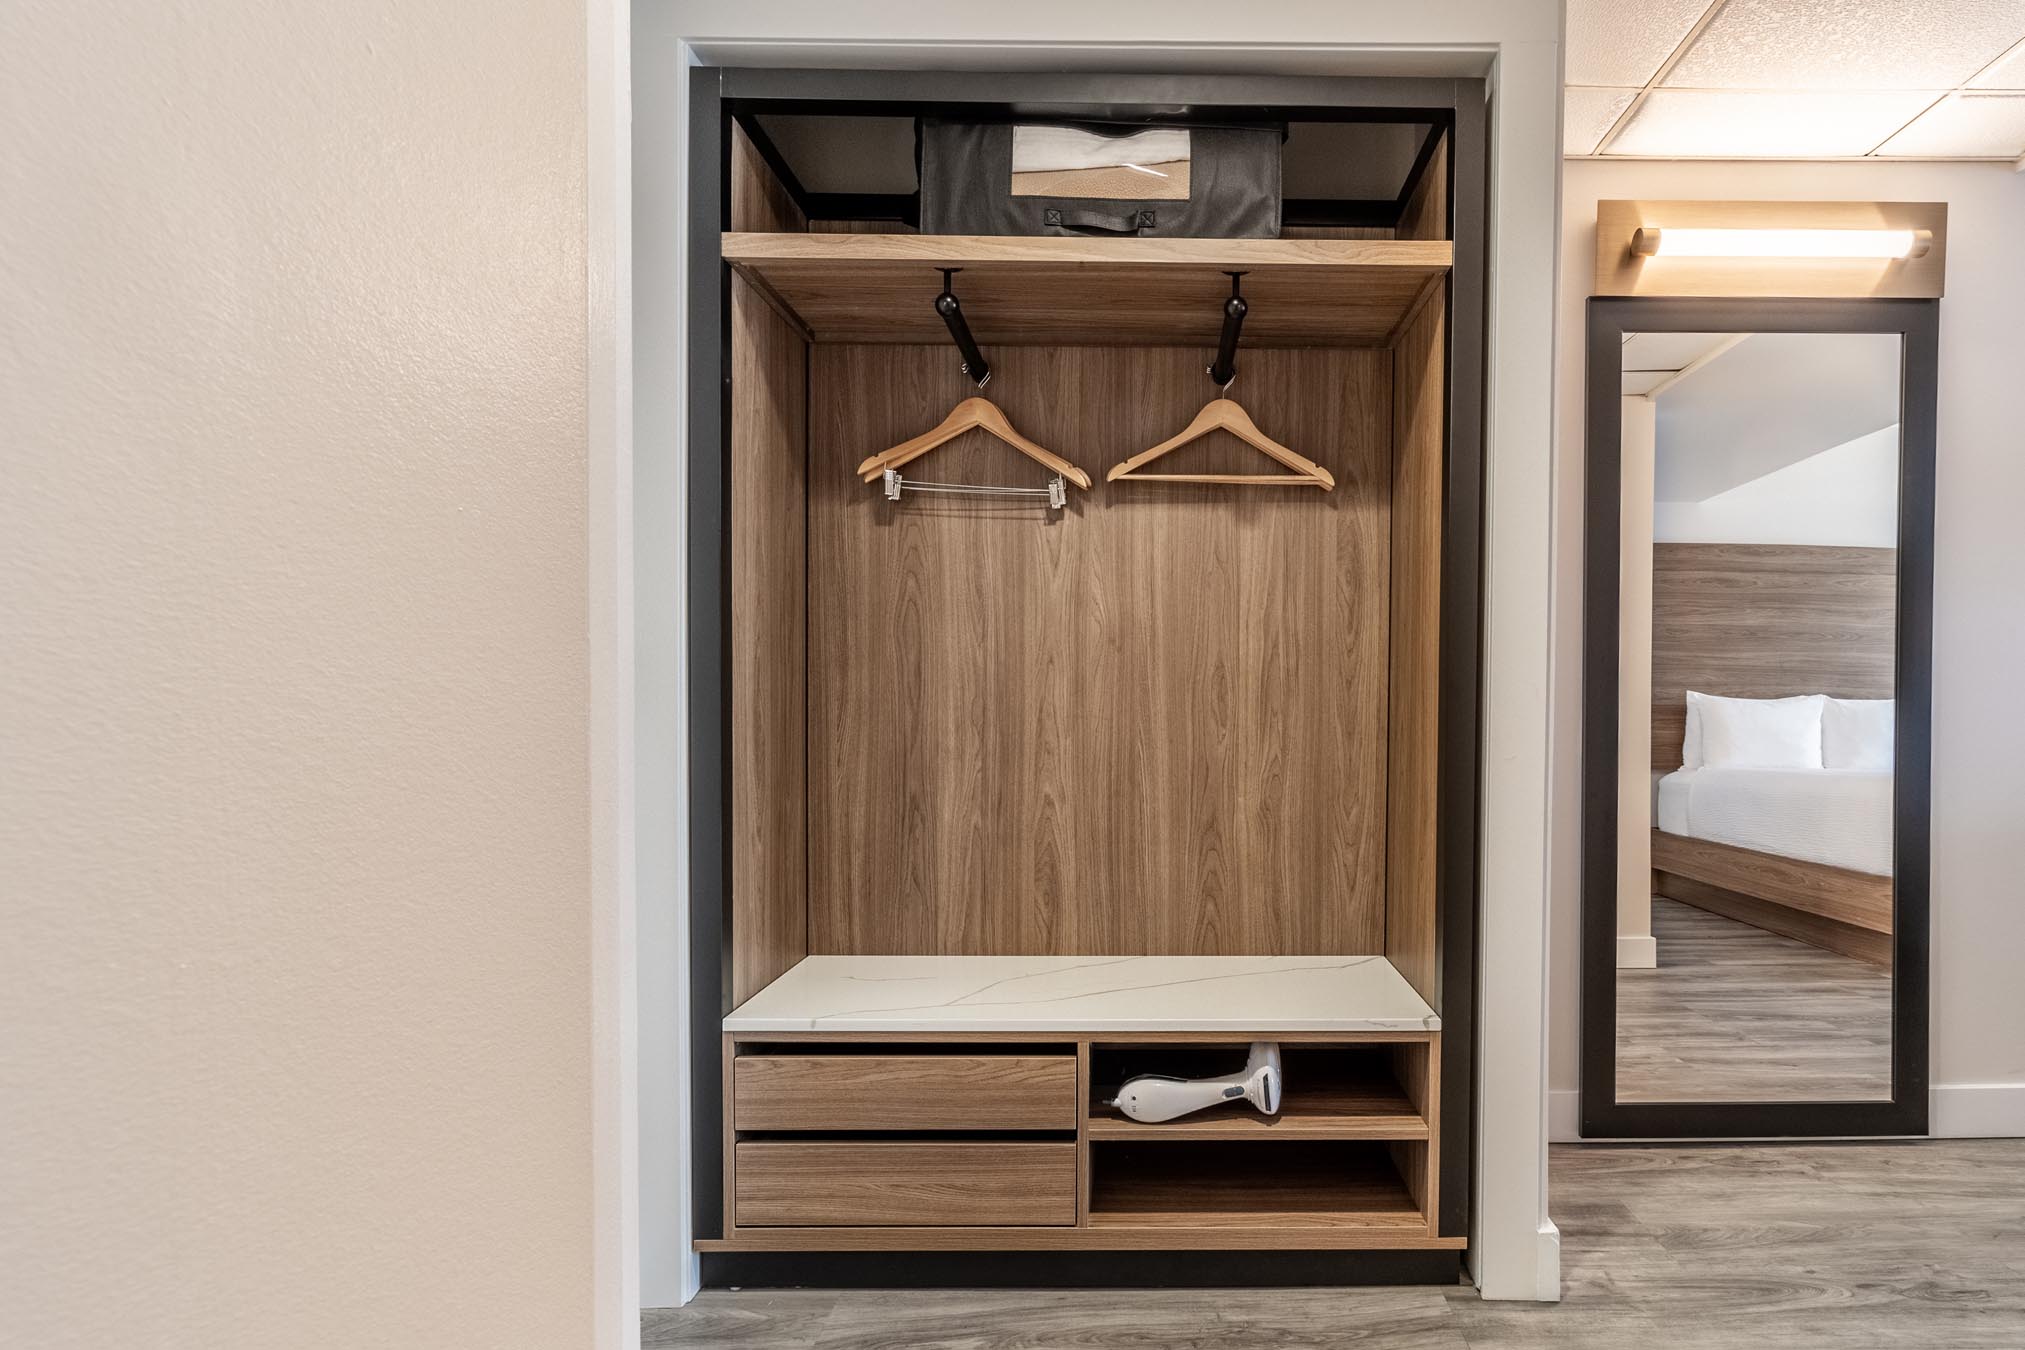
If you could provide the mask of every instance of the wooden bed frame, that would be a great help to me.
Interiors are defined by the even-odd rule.
[[[1654,893],[1803,942],[1888,967],[1892,959],[1893,878],[1654,830],[1651,843]]]
[[[1846,698],[1893,698],[1897,561],[1894,549],[1781,545],[1660,543],[1654,547],[1652,593],[1652,766],[1662,772],[1680,768],[1687,689],[1752,699],[1818,692]],[[1653,830],[1650,849],[1654,893],[1832,951],[1888,966],[1892,954],[1893,878]]]

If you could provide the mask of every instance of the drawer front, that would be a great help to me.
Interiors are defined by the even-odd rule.
[[[1077,1069],[1074,1055],[750,1055],[739,1055],[734,1062],[734,1128],[741,1131],[821,1131],[1072,1130],[1078,1127]]]
[[[738,1142],[735,1155],[736,1223],[741,1226],[1070,1226],[1076,1218],[1076,1145],[1072,1142],[1048,1143],[782,1142]]]

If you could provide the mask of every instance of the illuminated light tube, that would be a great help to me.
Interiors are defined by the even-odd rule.
[[[1857,229],[1747,229],[1648,227],[1634,231],[1631,248],[1633,255],[1653,257],[1730,258],[1791,258],[1904,259],[1924,256],[1932,246],[1932,231],[1909,229],[1881,230]]]

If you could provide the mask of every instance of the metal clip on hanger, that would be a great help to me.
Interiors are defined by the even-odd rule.
[[[867,484],[881,479],[888,500],[898,500],[903,492],[914,491],[1002,497],[1044,497],[1052,509],[1060,510],[1066,505],[1066,482],[1088,489],[1091,480],[1083,470],[1022,436],[995,405],[978,394],[963,399],[944,421],[932,430],[864,460],[856,470]],[[1055,477],[1047,484],[1036,488],[932,482],[908,479],[898,472],[902,466],[972,428],[983,429],[1054,472]],[[968,327],[950,281],[956,268],[939,268],[945,281],[935,304],[963,358],[963,372],[981,388],[990,378],[991,370]]]

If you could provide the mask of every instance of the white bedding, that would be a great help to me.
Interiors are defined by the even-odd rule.
[[[1667,773],[1657,784],[1656,827],[1670,833],[1881,875],[1892,874],[1894,774],[1887,772],[1702,767]]]

